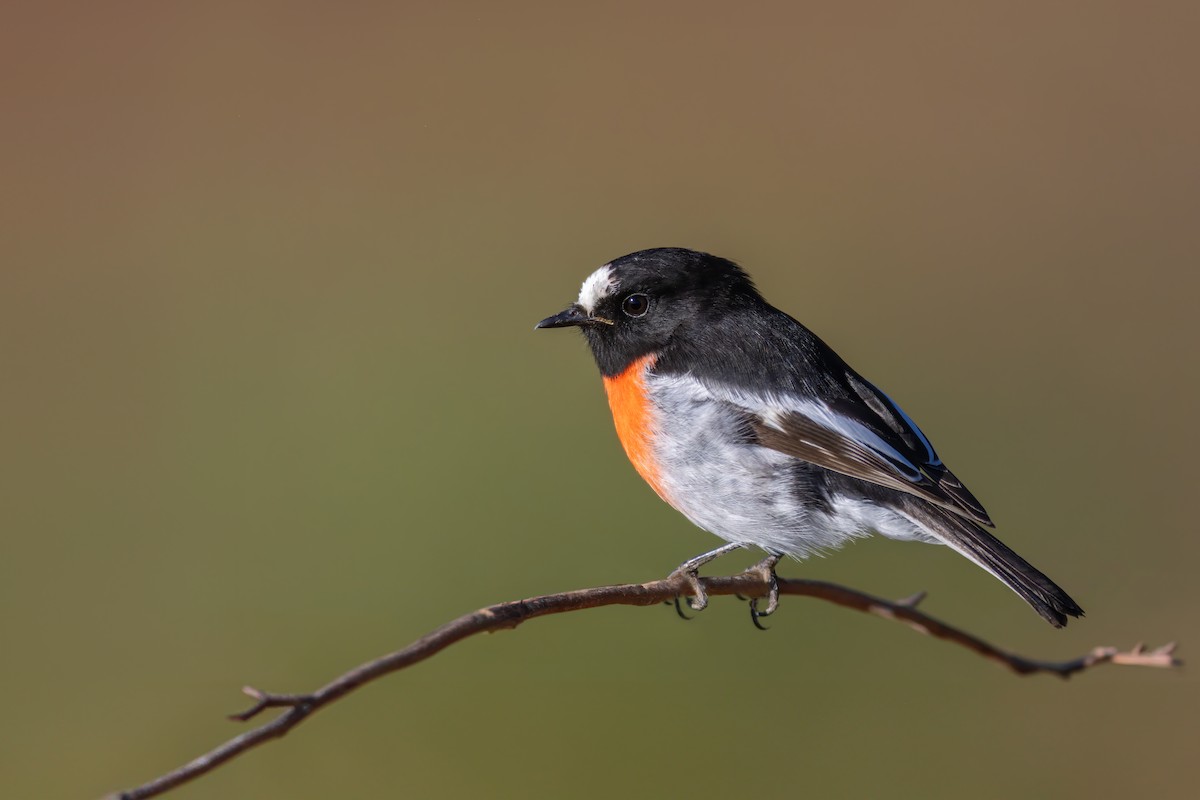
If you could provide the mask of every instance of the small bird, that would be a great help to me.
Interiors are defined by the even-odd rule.
[[[698,526],[729,543],[685,562],[674,572],[688,579],[697,609],[707,602],[696,574],[702,565],[733,550],[755,546],[769,554],[758,567],[769,576],[771,589],[765,611],[751,605],[756,620],[778,607],[775,566],[784,554],[800,559],[868,535],[947,545],[1003,582],[1056,628],[1084,612],[1058,585],[985,530],[994,526],[983,506],[941,461],[927,437],[894,401],[848,366],[830,347],[795,319],[765,301],[745,271],[729,260],[682,248],[656,248],[628,254],[601,267],[585,278],[576,303],[537,324],[536,328],[579,327],[600,369],[619,440],[637,472],[661,498]]]

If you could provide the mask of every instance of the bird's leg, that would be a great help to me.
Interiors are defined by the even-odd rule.
[[[741,543],[730,543],[723,546],[690,559],[682,564],[668,575],[668,579],[680,576],[687,582],[693,598],[691,608],[698,611],[704,609],[708,602],[708,598],[698,578],[698,569],[719,557],[746,546]]]
[[[767,604],[765,610],[759,611],[758,606],[759,597],[751,599],[749,604],[752,621],[756,627],[762,630],[767,629],[758,621],[762,617],[769,616],[777,610],[779,602],[779,590],[775,568],[781,557],[777,555],[770,555],[757,564],[747,569],[746,573],[758,573],[768,583]]]

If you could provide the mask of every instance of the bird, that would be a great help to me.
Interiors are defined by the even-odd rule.
[[[635,470],[663,500],[697,526],[727,543],[684,562],[674,573],[687,579],[697,610],[708,602],[697,576],[701,566],[733,550],[756,547],[768,554],[758,567],[770,580],[764,611],[752,600],[751,616],[767,616],[779,606],[775,567],[784,556],[802,559],[868,535],[946,545],[1004,583],[1054,627],[1085,612],[1065,591],[989,532],[995,525],[980,502],[941,460],[927,436],[891,398],[857,372],[805,325],[765,301],[746,271],[730,260],[686,248],[654,248],[631,253],[599,267],[584,279],[577,300],[561,312],[537,322],[536,329],[575,327],[581,331],[600,371],[618,438]]]

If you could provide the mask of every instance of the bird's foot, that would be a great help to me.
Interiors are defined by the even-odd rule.
[[[692,562],[687,562],[668,575],[668,580],[682,579],[687,588],[686,592],[689,596],[686,601],[689,608],[694,611],[701,611],[708,605],[708,596],[702,585],[696,568],[684,569]],[[692,619],[683,612],[677,595],[675,602],[676,611],[682,619]]]
[[[691,597],[688,603],[689,607],[696,612],[702,610],[708,605],[708,596],[702,585],[698,575],[699,568],[721,556],[745,546],[739,543],[730,543],[686,561],[668,575],[667,580],[681,580],[687,585],[687,592]],[[677,601],[676,609],[682,618],[689,619],[683,613]]]
[[[779,588],[775,568],[780,560],[780,556],[772,555],[746,570],[746,573],[758,575],[768,583],[767,604],[764,610],[759,610],[758,605],[760,598],[756,597],[750,600],[749,605],[752,622],[759,630],[768,630],[760,621],[760,619],[771,615],[778,609],[779,601]]]

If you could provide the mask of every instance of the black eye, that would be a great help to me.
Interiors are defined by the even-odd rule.
[[[628,296],[622,301],[622,309],[625,314],[635,318],[644,316],[647,312],[649,308],[649,300],[646,294],[636,293]]]

